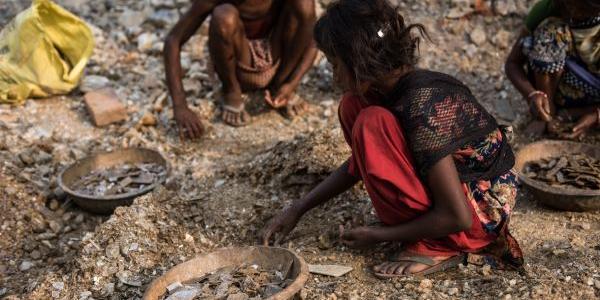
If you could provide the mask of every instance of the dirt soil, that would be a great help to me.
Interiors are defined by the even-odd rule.
[[[182,62],[187,74],[184,85],[195,110],[203,116],[209,133],[200,141],[180,143],[167,101],[160,48],[169,27],[190,4],[187,0],[100,0],[58,0],[60,4],[82,17],[92,26],[97,46],[80,88],[97,84],[97,76],[105,77],[128,108],[129,120],[122,124],[95,129],[83,105],[83,91],[77,90],[66,96],[29,101],[22,107],[0,106],[0,299],[139,299],[149,283],[170,268],[201,253],[224,247],[256,244],[257,232],[278,210],[305,193],[349,156],[336,118],[339,93],[331,88],[331,71],[325,61],[315,64],[297,92],[311,104],[310,113],[291,121],[261,105],[254,94],[253,121],[249,126],[237,129],[224,125],[219,119],[217,83],[207,70],[206,27],[202,28],[183,51]],[[353,251],[323,237],[340,225],[360,219],[367,223],[375,218],[365,189],[359,186],[307,214],[284,245],[314,264],[339,264],[355,267],[353,272],[339,278],[311,275],[300,297],[307,299],[593,299],[600,297],[600,213],[579,213],[551,210],[523,191],[512,220],[512,231],[526,254],[526,272],[495,271],[485,267],[468,266],[426,278],[410,278],[382,281],[374,278],[368,268],[382,260],[389,247],[383,246],[367,251]],[[435,43],[423,43],[421,66],[455,75],[468,84],[481,102],[503,123],[515,125],[517,131],[528,120],[526,104],[503,75],[503,62],[531,1],[497,0],[497,16],[470,15],[455,18],[471,11],[469,0],[398,1],[408,21],[424,23]],[[79,210],[56,185],[56,177],[65,166],[95,152],[143,145],[161,151],[174,168],[165,186],[138,199],[129,207],[120,207],[111,216],[97,216]],[[28,1],[0,1],[0,27],[6,24]],[[148,113],[157,119],[156,125],[145,126],[139,121]],[[528,141],[519,135],[520,144]]]

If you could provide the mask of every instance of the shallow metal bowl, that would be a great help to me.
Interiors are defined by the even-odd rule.
[[[545,204],[551,207],[563,210],[572,211],[579,211],[600,210],[600,190],[588,190],[573,188],[560,188],[551,186],[539,181],[530,178],[524,175],[523,171],[527,163],[539,160],[545,158],[555,157],[567,154],[573,154],[582,153],[596,159],[600,159],[600,147],[592,145],[566,141],[554,141],[546,140],[530,144],[520,149],[516,155],[516,161],[515,168],[523,185],[530,190],[535,198]]]
[[[167,286],[175,282],[186,282],[225,267],[238,266],[247,263],[260,265],[265,268],[279,268],[283,266],[291,264],[290,275],[287,277],[294,280],[291,284],[283,290],[267,299],[272,300],[279,300],[292,299],[304,286],[308,278],[308,266],[302,258],[293,252],[286,249],[273,247],[251,246],[253,247],[229,248],[223,249],[210,253],[201,255],[189,261],[179,264],[151,283],[143,296],[143,300],[157,300],[167,292]]]
[[[109,152],[102,152],[83,159],[70,166],[61,172],[58,178],[58,184],[65,192],[78,206],[87,211],[102,214],[109,214],[113,212],[116,207],[121,206],[130,205],[135,198],[151,191],[158,185],[164,183],[170,172],[170,166],[164,157],[158,152],[154,150],[143,148],[131,148]],[[95,170],[108,168],[125,164],[129,164],[144,163],[154,163],[163,166],[166,170],[167,176],[161,178],[158,182],[148,186],[141,190],[124,194],[120,194],[100,197],[79,193],[71,189],[73,183],[83,176],[90,173]]]

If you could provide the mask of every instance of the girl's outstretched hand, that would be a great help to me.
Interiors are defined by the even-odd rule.
[[[357,248],[361,249],[373,247],[380,241],[376,236],[376,233],[379,228],[377,227],[370,227],[364,226],[346,230],[343,226],[340,226],[340,239],[342,243],[352,248]]]
[[[272,239],[275,245],[279,244],[295,227],[302,216],[302,214],[296,210],[291,207],[287,207],[276,216],[271,219],[263,229],[260,234],[260,237],[264,246],[269,246]]]

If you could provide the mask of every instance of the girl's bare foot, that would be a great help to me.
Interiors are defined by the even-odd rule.
[[[444,256],[431,257],[408,253],[409,252],[401,252],[391,260],[380,264],[373,267],[376,276],[380,278],[386,278],[416,275],[425,275],[437,272],[443,271],[449,268],[454,267],[463,262],[463,255],[453,256],[448,257]]]

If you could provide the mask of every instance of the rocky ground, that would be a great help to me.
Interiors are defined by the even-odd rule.
[[[278,209],[306,192],[348,156],[336,118],[338,93],[330,89],[331,73],[325,61],[317,64],[304,81],[298,92],[312,104],[308,115],[290,121],[258,104],[252,106],[253,124],[236,130],[220,122],[215,81],[206,70],[206,26],[185,46],[182,62],[187,74],[184,85],[195,110],[204,117],[209,132],[200,142],[179,142],[167,101],[161,56],[162,40],[178,15],[189,7],[188,0],[100,0],[63,0],[57,2],[85,19],[92,27],[98,45],[79,89],[66,96],[29,101],[22,107],[0,106],[0,265],[0,297],[7,299],[139,299],[149,283],[173,266],[215,248],[255,244],[257,232]],[[384,247],[369,251],[352,251],[325,237],[340,224],[373,218],[368,198],[360,186],[308,214],[284,246],[294,250],[311,263],[332,263],[352,266],[356,270],[340,278],[311,275],[302,296],[309,299],[453,299],[457,298],[508,299],[592,299],[600,296],[600,214],[561,212],[546,208],[523,192],[512,222],[513,234],[519,239],[526,256],[526,272],[522,274],[469,266],[431,277],[381,281],[371,275],[368,268],[383,258]],[[497,0],[497,16],[470,15],[470,0],[398,1],[408,21],[424,23],[435,43],[422,43],[422,66],[455,75],[469,85],[482,103],[504,123],[520,126],[527,119],[525,103],[502,74],[503,61],[531,1]],[[137,199],[132,206],[118,208],[112,216],[97,216],[80,211],[56,185],[57,173],[72,162],[96,152],[140,145],[158,150],[169,159],[174,171],[164,188]],[[102,129],[93,127],[82,101],[84,91],[100,85],[110,85],[128,107],[129,121]],[[0,26],[4,25],[30,1],[0,1]],[[150,116],[155,122],[141,122],[142,116]]]

